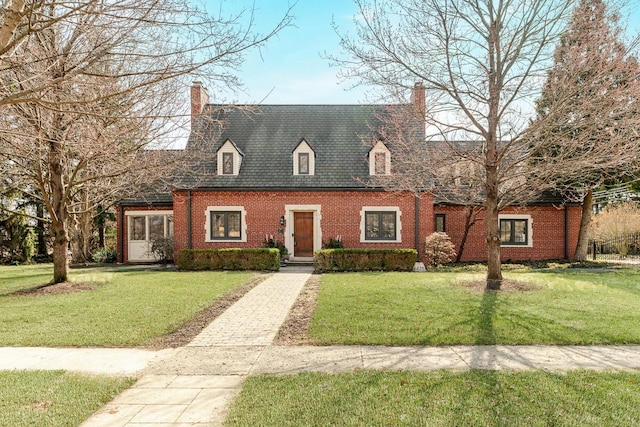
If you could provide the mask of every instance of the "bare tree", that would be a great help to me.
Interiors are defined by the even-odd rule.
[[[553,48],[566,23],[566,16],[571,10],[573,0],[536,1],[516,0],[492,1],[458,0],[356,0],[360,13],[355,22],[357,33],[355,37],[342,36],[342,45],[349,58],[335,58],[345,69],[343,76],[357,78],[360,82],[386,88],[392,93],[404,91],[418,81],[424,84],[426,91],[425,117],[428,135],[449,146],[451,153],[457,153],[458,159],[476,165],[484,173],[468,178],[482,188],[482,204],[486,212],[486,238],[488,249],[487,288],[499,290],[502,281],[498,214],[501,209],[516,202],[521,203],[539,191],[527,184],[527,174],[522,167],[525,148],[522,133],[527,121],[530,100],[538,90],[540,80],[549,66]],[[455,146],[460,139],[477,141],[466,149]],[[429,169],[428,164],[418,170]]]
[[[548,76],[537,104],[538,120],[532,124],[532,132],[539,141],[535,144],[540,151],[534,158],[534,164],[545,163],[556,171],[551,177],[558,189],[584,202],[575,258],[579,260],[587,259],[588,231],[592,211],[593,190],[602,184],[619,182],[634,177],[640,167],[640,125],[638,119],[640,112],[640,68],[638,61],[621,41],[621,30],[616,13],[607,13],[606,4],[600,0],[582,0],[572,18],[570,30],[563,36],[554,56],[555,63]]]
[[[474,152],[478,147],[477,143],[465,141],[450,141],[426,140],[424,132],[425,109],[421,100],[416,101],[421,95],[424,89],[421,84],[415,84],[412,103],[387,106],[377,114],[377,122],[382,123],[382,127],[372,128],[374,139],[370,141],[371,135],[363,136],[365,144],[370,143],[374,145],[380,140],[392,150],[392,174],[372,176],[366,183],[370,185],[384,188],[389,191],[409,191],[419,195],[426,191],[433,195],[436,204],[451,204],[463,207],[463,232],[457,248],[456,263],[462,259],[467,238],[471,227],[477,223],[479,214],[483,211],[483,170],[473,159],[481,153]]]
[[[263,43],[290,22],[288,13],[268,34],[253,34],[253,11],[247,11],[248,16],[216,17],[195,8],[187,0],[118,0],[105,2],[97,0],[45,0],[26,2],[18,23],[0,55],[0,172],[7,178],[6,185],[32,192],[43,200],[51,222],[54,262],[54,282],[66,281],[68,274],[67,256],[70,217],[90,212],[97,206],[129,195],[130,190],[163,177],[170,181],[172,166],[182,157],[179,152],[162,150],[174,142],[175,131],[189,116],[179,116],[183,103],[177,94],[185,92],[186,81],[201,73],[213,85],[235,86],[239,84],[233,73],[242,62],[242,53]],[[12,28],[5,13],[1,31]]]

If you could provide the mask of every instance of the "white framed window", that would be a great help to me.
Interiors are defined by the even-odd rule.
[[[364,206],[361,210],[361,223],[360,221],[361,234],[360,239],[361,243],[370,243],[374,242],[383,243],[402,243],[401,232],[401,212],[398,206]]]
[[[128,220],[128,240],[132,242],[149,242],[159,238],[169,237],[173,235],[173,211],[130,211],[125,213]]]
[[[369,152],[369,171],[371,176],[378,175],[387,175],[391,174],[391,154],[389,150],[383,142],[379,141]]]
[[[515,214],[501,214],[499,217],[499,228],[501,243],[501,247],[533,247],[533,231],[531,215]]]
[[[206,233],[205,242],[247,242],[246,212],[243,206],[209,206],[205,212],[206,217],[205,224],[205,229]]]
[[[315,173],[315,153],[311,146],[303,138],[293,151],[293,176],[302,175],[313,176]]]
[[[244,155],[231,140],[227,139],[223,145],[217,151],[217,175],[234,176],[239,174],[242,158]]]

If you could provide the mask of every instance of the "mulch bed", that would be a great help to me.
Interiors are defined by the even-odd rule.
[[[321,275],[312,275],[303,288],[288,315],[285,321],[279,330],[273,343],[275,345],[285,346],[290,345],[309,345],[313,344],[312,340],[309,338],[308,333],[312,317],[315,310],[317,297],[320,287]]]
[[[14,292],[12,295],[39,296],[62,294],[66,294],[78,292],[83,292],[95,290],[96,286],[87,284],[67,282],[63,282],[61,283],[44,285],[34,288]]]

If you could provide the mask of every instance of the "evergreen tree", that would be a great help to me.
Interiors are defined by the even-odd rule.
[[[546,141],[543,145],[536,143],[539,151],[532,161],[553,167],[557,165],[555,174],[551,176],[557,189],[583,202],[581,223],[575,259],[582,260],[586,258],[588,239],[588,226],[591,218],[593,190],[601,185],[623,180],[637,171],[639,147],[638,116],[640,109],[640,70],[637,59],[631,55],[621,39],[622,31],[616,14],[608,13],[603,0],[581,0],[579,7],[574,12],[569,30],[563,35],[554,55],[554,65],[548,75],[541,95],[536,104],[537,119],[531,127],[536,139]]]

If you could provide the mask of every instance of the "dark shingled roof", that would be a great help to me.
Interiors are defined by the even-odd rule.
[[[204,113],[196,118],[186,149],[194,152],[193,157],[199,159],[192,172],[179,186],[183,188],[235,188],[239,189],[294,188],[306,189],[353,188],[366,188],[365,184],[356,178],[367,180],[369,175],[368,153],[372,146],[371,142],[380,124],[379,118],[387,107],[380,105],[267,105],[248,107],[231,107],[219,105],[207,105]],[[229,139],[244,154],[238,176],[216,176],[217,165],[216,152]],[[293,151],[303,139],[315,150],[315,172],[313,176],[293,176]]]

